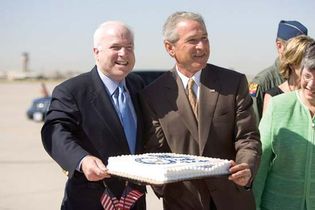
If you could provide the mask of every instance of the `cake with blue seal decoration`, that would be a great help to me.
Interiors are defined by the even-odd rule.
[[[231,163],[229,160],[199,156],[170,153],[145,153],[147,154],[133,155],[126,155],[111,157],[109,158],[107,167],[110,174],[136,181],[149,184],[157,184],[157,185],[186,180],[210,177],[212,176],[225,175],[229,174],[229,170]]]

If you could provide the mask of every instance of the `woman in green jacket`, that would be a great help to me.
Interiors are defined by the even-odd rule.
[[[261,134],[262,147],[263,151],[260,166],[254,184],[254,192],[256,201],[257,209],[264,210],[315,210],[315,107],[315,43],[311,43],[304,56],[301,67],[301,89],[291,92],[272,97],[269,106],[260,123],[259,127]]]

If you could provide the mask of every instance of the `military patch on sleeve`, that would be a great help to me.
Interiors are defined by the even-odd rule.
[[[251,82],[249,84],[249,92],[251,96],[256,97],[257,90],[258,86],[258,84]]]

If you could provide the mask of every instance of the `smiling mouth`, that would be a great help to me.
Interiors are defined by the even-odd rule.
[[[309,92],[307,93],[314,94],[315,94],[315,90],[307,89],[305,89]]]
[[[127,66],[128,65],[128,61],[117,61],[115,62],[118,66],[119,65]]]
[[[193,57],[200,58],[202,58],[206,56],[206,54],[204,53],[202,54],[197,54],[193,55]]]

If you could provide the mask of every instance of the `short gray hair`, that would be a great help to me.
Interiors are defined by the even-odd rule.
[[[93,44],[94,48],[98,48],[101,42],[102,42],[102,38],[104,34],[105,31],[112,25],[119,25],[126,29],[130,34],[133,41],[134,37],[134,36],[133,32],[129,26],[124,23],[120,21],[107,21],[105,22],[104,22],[98,27],[94,33],[93,40]]]
[[[302,69],[315,70],[315,42],[312,42],[307,49],[305,53],[304,57],[302,61]]]
[[[178,23],[184,20],[191,20],[199,22],[202,26],[203,25],[205,29],[206,27],[202,16],[196,13],[190,12],[183,11],[179,12],[176,12],[167,18],[167,19],[164,25],[163,26],[163,37],[164,41],[168,41],[172,43],[174,43],[178,41],[179,37],[177,31],[175,30]]]

